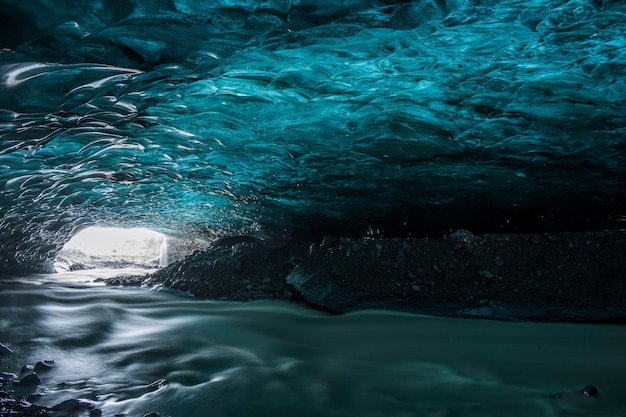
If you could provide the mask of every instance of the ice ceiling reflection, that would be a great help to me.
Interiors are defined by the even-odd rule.
[[[431,233],[456,227],[487,230],[558,230],[582,227],[614,227],[625,213],[626,143],[626,47],[625,2],[578,0],[471,1],[467,0],[379,1],[190,1],[178,0],[92,1],[0,0],[0,137],[1,262],[4,269],[16,266],[38,268],[48,263],[73,232],[87,225],[146,227],[181,238],[251,231],[273,237],[289,237],[295,234],[363,234],[375,229],[390,234]]]

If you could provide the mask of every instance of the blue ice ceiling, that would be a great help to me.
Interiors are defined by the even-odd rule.
[[[626,5],[623,1],[563,0],[468,1],[464,0],[243,1],[123,0],[0,0],[0,198],[1,268],[20,267],[40,268],[76,230],[88,224],[142,226],[185,237],[250,231],[288,237],[293,234],[363,234],[376,229],[391,235],[433,233],[459,227],[489,231],[561,230],[582,227],[613,227],[624,218],[626,202]]]

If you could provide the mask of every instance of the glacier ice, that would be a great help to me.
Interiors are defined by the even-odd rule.
[[[626,211],[626,110],[626,3],[608,0],[351,0],[347,2],[302,0],[244,1],[137,0],[129,1],[36,0],[28,1],[0,0],[0,92],[0,270],[16,267],[46,268],[69,237],[86,226],[146,227],[180,239],[192,240],[225,233],[254,231],[280,237],[301,233],[365,234],[369,227],[393,234],[429,233],[460,227],[491,230],[552,230],[620,226]]]

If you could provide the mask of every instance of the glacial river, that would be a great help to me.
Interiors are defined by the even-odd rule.
[[[430,317],[369,310],[338,317],[281,302],[238,303],[195,300],[181,295],[138,288],[107,287],[92,281],[117,272],[101,270],[13,278],[0,282],[0,341],[14,352],[2,355],[0,371],[18,374],[23,365],[53,359],[53,368],[38,372],[42,384],[15,394],[40,394],[34,402],[50,407],[69,399],[79,399],[102,411],[103,417],[121,414],[132,417],[155,412],[162,417],[290,416],[299,417],[387,417],[520,416],[537,417],[568,416],[626,416],[626,326],[609,325],[515,323]],[[598,397],[585,397],[581,391],[588,383],[598,387]],[[73,415],[89,415],[87,408]]]

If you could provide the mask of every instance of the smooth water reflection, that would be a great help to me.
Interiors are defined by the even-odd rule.
[[[17,372],[23,364],[46,359],[56,360],[53,370],[41,372],[42,385],[36,390],[44,394],[38,402],[49,407],[69,398],[91,399],[108,417],[120,412],[133,417],[156,411],[162,416],[403,416],[567,416],[571,415],[626,416],[625,388],[626,354],[626,326],[514,323],[439,318],[375,311],[333,316],[278,302],[231,303],[194,300],[166,293],[134,288],[111,288],[84,282],[115,271],[95,271],[33,277],[0,284],[0,341],[14,350],[15,354],[2,356],[1,371]],[[586,398],[579,392],[585,384],[593,384],[601,391],[598,398]]]

